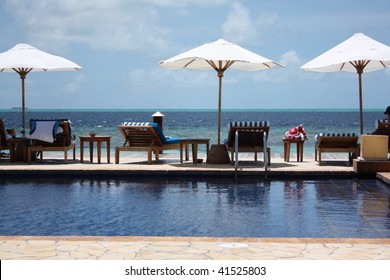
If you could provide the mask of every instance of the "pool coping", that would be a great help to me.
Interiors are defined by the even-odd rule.
[[[175,260],[247,260],[377,260],[390,260],[390,239],[344,238],[257,238],[209,237],[182,237],[170,236],[166,237],[154,236],[27,236],[0,236],[0,259],[13,261],[24,260],[138,260],[160,260],[164,261]]]
[[[266,243],[337,243],[360,244],[390,244],[390,238],[323,238],[289,237],[281,237],[277,238],[271,237],[206,237],[184,236],[0,236],[0,241],[7,240],[42,240],[65,241],[63,240],[72,241],[99,241],[122,242],[136,242],[149,241],[153,242],[158,241],[191,241],[214,242],[251,242],[255,243],[259,242]]]

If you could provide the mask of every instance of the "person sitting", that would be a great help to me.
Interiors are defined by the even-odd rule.
[[[381,120],[377,120],[375,123],[375,131],[370,134],[375,135],[380,135],[389,136],[388,145],[388,151],[390,154],[390,107],[389,105],[384,113],[384,114],[388,116]]]
[[[386,115],[388,116],[384,119],[390,120],[390,106],[389,106],[385,109],[387,110],[383,113]]]
[[[384,131],[385,126],[386,127],[388,127],[390,122],[390,106],[388,106],[385,111],[384,113],[386,116],[385,118],[381,120],[377,120],[375,123],[375,130],[370,134],[375,135],[388,135],[387,131]],[[389,129],[385,129],[386,130],[388,130]]]

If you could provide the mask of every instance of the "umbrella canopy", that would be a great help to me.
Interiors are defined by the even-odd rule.
[[[362,92],[362,73],[383,69],[390,66],[390,47],[379,42],[361,33],[356,33],[350,38],[300,67],[306,71],[327,72],[345,71],[358,73],[359,77],[359,94],[360,116],[360,131],[363,135],[363,115]]]
[[[19,44],[6,52],[0,53],[0,72],[16,72],[19,74],[22,81],[22,132],[25,136],[25,97],[24,80],[27,74],[31,72],[53,71],[76,70],[82,69],[81,67],[75,63],[64,58],[46,53],[35,48],[27,44]]]
[[[170,69],[179,69],[183,68],[199,70],[216,70],[219,78],[218,119],[218,144],[220,144],[220,130],[221,108],[222,86],[222,79],[224,72],[229,68],[233,68],[242,70],[253,71],[268,69],[278,65],[284,67],[278,63],[249,51],[235,44],[222,39],[220,39],[214,42],[207,43],[183,53],[166,60],[159,62],[160,66]]]

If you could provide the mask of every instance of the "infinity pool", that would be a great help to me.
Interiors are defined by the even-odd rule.
[[[190,180],[186,179],[103,180],[69,179],[27,179],[25,180],[0,180],[0,235],[53,235],[132,236],[202,236],[225,237],[291,237],[366,238],[390,238],[390,187],[378,180],[337,179],[323,180],[262,181],[245,179],[241,182],[225,179]]]

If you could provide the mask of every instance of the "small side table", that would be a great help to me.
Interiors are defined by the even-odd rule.
[[[31,140],[25,137],[16,137],[18,138],[13,138],[8,140],[10,147],[10,160],[11,162],[20,161],[27,162],[28,160],[28,148],[30,141]]]
[[[191,145],[192,145],[192,153],[193,163],[199,163],[197,156],[198,146],[200,144],[205,144],[206,146],[206,152],[208,155],[209,147],[209,143],[210,139],[181,139],[180,142],[180,161],[182,164],[183,160],[183,147],[185,147],[185,151],[186,155],[185,159],[188,160],[189,160],[189,151],[188,146]]]
[[[284,145],[284,161],[289,162],[290,158],[290,147],[292,143],[295,143],[297,147],[297,160],[298,162],[302,162],[303,160],[303,156],[304,140],[300,139],[283,139]]]
[[[83,163],[84,149],[84,142],[89,142],[90,156],[90,163],[93,163],[93,158],[94,142],[97,142],[97,152],[98,162],[100,165],[101,161],[101,152],[102,142],[106,142],[107,156],[107,163],[110,163],[110,141],[111,137],[109,136],[80,136],[80,162]]]

